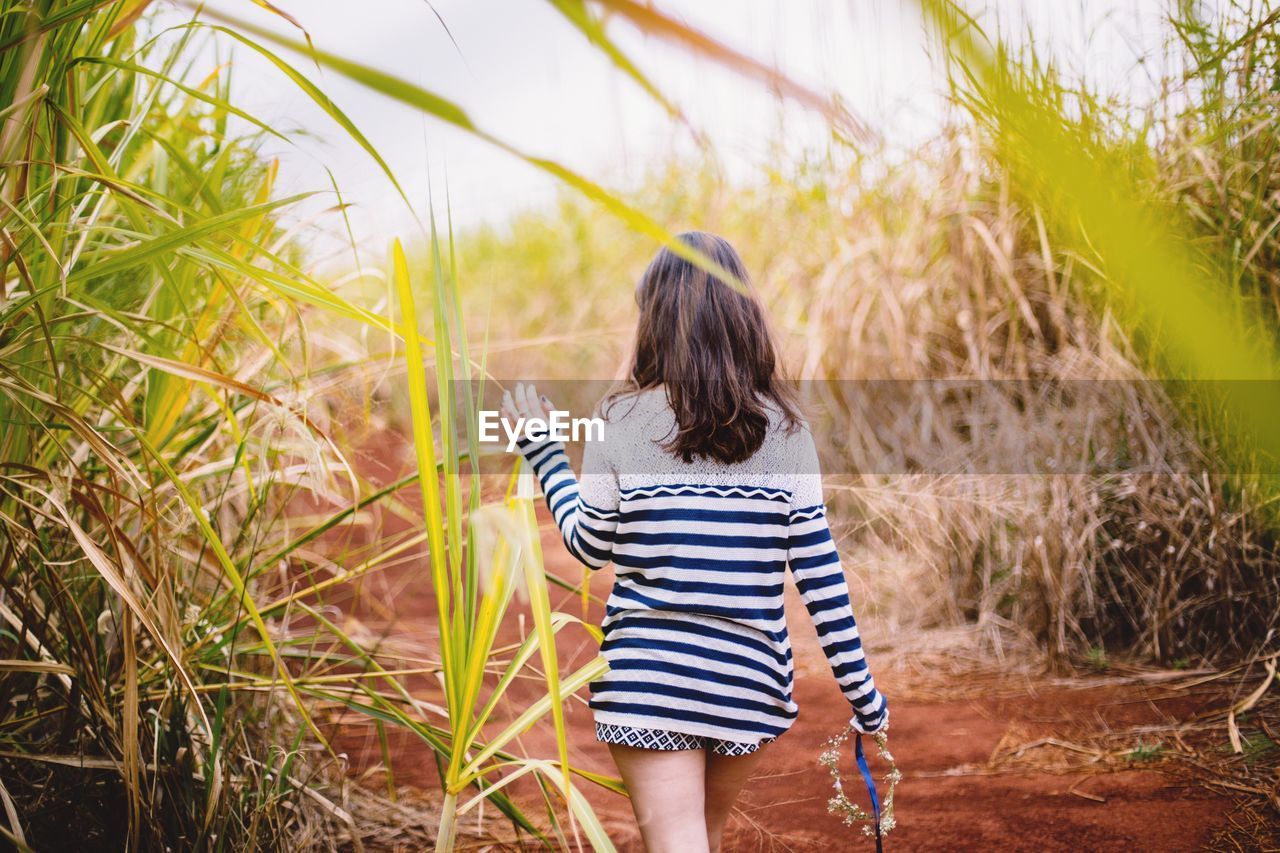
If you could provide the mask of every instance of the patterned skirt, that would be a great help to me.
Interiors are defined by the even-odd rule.
[[[638,728],[627,726],[596,723],[596,739],[603,743],[666,751],[691,750],[703,749],[721,756],[738,757],[751,754],[776,738],[767,738],[757,742],[738,742],[663,730]]]

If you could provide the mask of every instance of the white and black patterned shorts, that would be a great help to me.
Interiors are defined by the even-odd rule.
[[[733,757],[745,756],[756,751],[765,744],[772,742],[775,738],[766,738],[757,743],[731,741],[664,730],[635,728],[627,726],[605,724],[596,722],[596,739],[604,743],[656,750],[670,751],[703,749],[722,756]]]

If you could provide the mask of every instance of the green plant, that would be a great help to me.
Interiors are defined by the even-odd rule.
[[[562,679],[554,641],[559,629],[580,620],[551,610],[533,502],[532,472],[520,476],[521,488],[499,504],[481,507],[479,482],[473,464],[465,536],[458,440],[460,432],[469,448],[477,448],[476,408],[469,396],[471,380],[467,342],[463,330],[455,326],[458,302],[456,270],[446,270],[433,225],[431,245],[437,389],[440,413],[440,442],[445,455],[442,478],[437,476],[437,436],[429,404],[415,301],[408,263],[399,242],[392,246],[394,277],[404,333],[414,437],[440,634],[440,650],[449,735],[441,751],[444,800],[436,849],[443,852],[454,848],[457,818],[502,787],[528,774],[540,774],[560,791],[573,816],[582,824],[594,850],[614,849],[584,797],[572,786],[562,701],[606,669],[601,656]],[[482,734],[504,694],[536,651],[540,658],[548,691],[492,737]],[[519,587],[530,601],[535,630],[505,663],[494,654],[497,631]],[[511,740],[549,712],[554,724],[559,761],[517,758],[501,751]],[[486,676],[496,668],[500,675],[481,706],[480,699]],[[455,384],[452,348],[456,340],[462,374]],[[477,795],[461,805],[457,798],[473,784],[481,788]],[[500,784],[490,786],[487,776],[503,773]],[[459,386],[467,396],[458,400]],[[599,640],[598,629],[588,628]]]
[[[302,270],[276,216],[297,198],[271,198],[275,168],[253,156],[253,138],[229,138],[225,79],[217,75],[195,88],[173,83],[193,34],[181,34],[166,47],[138,40],[132,22],[146,3],[5,4],[0,21],[0,88],[8,107],[0,140],[0,274],[0,417],[4,422],[0,514],[4,537],[0,608],[6,627],[0,673],[9,702],[0,734],[6,744],[6,785],[20,803],[47,784],[55,797],[99,779],[105,792],[83,825],[60,828],[39,816],[30,828],[39,839],[128,837],[131,846],[154,846],[179,838],[247,838],[279,832],[288,819],[272,797],[236,803],[272,770],[253,759],[254,726],[292,712],[318,737],[296,675],[247,587],[264,567],[251,561],[295,485],[253,473],[255,459],[326,455],[321,438],[296,401],[300,377],[289,368],[300,337],[292,307],[294,292],[329,293]],[[293,711],[277,701],[234,707],[241,674],[284,686]],[[78,780],[45,757],[81,754],[89,764]],[[261,442],[261,429],[274,419],[288,426],[289,441]],[[25,837],[20,817],[6,831],[15,843]],[[245,381],[258,370],[267,381]]]
[[[230,38],[265,55],[376,158],[352,122],[294,67],[239,34],[193,21],[144,41],[134,25],[148,3],[4,3],[0,15],[0,187],[0,532],[0,686],[0,786],[6,840],[19,847],[123,842],[131,848],[305,846],[340,831],[359,846],[357,820],[322,790],[343,790],[342,768],[322,718],[347,711],[399,728],[429,743],[446,759],[451,802],[471,784],[527,832],[541,833],[488,777],[507,761],[554,779],[595,844],[608,844],[569,778],[560,725],[560,763],[515,762],[480,732],[491,707],[471,712],[492,655],[476,641],[503,617],[518,567],[532,590],[542,583],[526,498],[512,499],[498,516],[492,585],[480,590],[481,557],[459,539],[461,529],[484,529],[478,489],[467,508],[459,502],[456,443],[447,442],[446,506],[426,502],[427,530],[353,551],[340,539],[378,506],[402,513],[400,490],[418,482],[429,499],[442,468],[427,445],[418,475],[371,489],[321,425],[327,414],[312,389],[348,367],[306,329],[321,315],[405,337],[420,381],[423,352],[402,266],[396,276],[407,313],[400,324],[351,302],[313,275],[279,214],[304,197],[275,197],[275,165],[256,156],[257,137],[276,132],[230,103],[225,68],[197,83],[186,80],[192,45],[203,37]],[[444,593],[465,586],[457,621],[441,618],[463,645],[443,647],[440,663],[450,694],[445,726],[428,720],[398,660],[332,617],[326,598],[343,595],[426,541]],[[552,635],[567,622],[549,614],[542,594],[537,636],[514,654],[510,675],[538,650],[553,692],[508,729],[507,737],[561,705]],[[414,386],[418,433],[433,441],[424,384]],[[451,425],[463,404],[441,397],[440,422]],[[562,685],[567,696],[599,668],[574,672]],[[307,520],[296,507],[309,499],[329,508]],[[455,837],[451,811],[439,832],[444,847]],[[459,335],[436,307],[437,333]],[[232,136],[232,117],[249,123],[248,135]]]
[[[393,790],[388,729],[422,741],[438,759],[444,801],[432,833],[443,850],[459,839],[459,818],[488,800],[537,841],[567,843],[554,811],[562,802],[594,846],[609,846],[571,777],[620,790],[619,783],[569,768],[560,703],[599,669],[599,661],[562,675],[553,637],[576,620],[550,610],[527,490],[487,501],[470,473],[474,402],[464,390],[487,375],[471,355],[555,369],[529,340],[531,328],[553,317],[600,377],[612,370],[630,314],[630,282],[674,222],[752,236],[743,246],[802,378],[1271,378],[1278,307],[1274,11],[1249,8],[1210,22],[1182,13],[1175,24],[1191,68],[1171,115],[1116,110],[999,43],[984,43],[956,5],[925,3],[958,64],[956,95],[976,120],[929,143],[908,163],[879,162],[859,124],[837,105],[649,6],[618,0],[553,5],[676,117],[679,112],[611,38],[598,10],[774,87],[830,119],[838,142],[828,156],[777,168],[761,186],[730,186],[714,167],[660,171],[627,199],[491,133],[437,94],[295,39],[204,16],[146,41],[134,27],[148,0],[0,3],[0,627],[0,792],[5,840],[17,846],[126,839],[130,847],[308,845],[339,833],[358,847],[361,831],[342,793],[344,767],[326,744],[336,714],[373,720]],[[1123,406],[1128,423],[1099,423],[1083,401],[1003,399],[986,450],[963,428],[974,409],[953,394],[883,407],[830,448],[849,471],[874,471],[877,459],[915,460],[939,448],[900,423],[926,424],[957,473],[870,473],[831,484],[880,609],[919,626],[971,623],[992,643],[1027,633],[1056,655],[1087,653],[1105,667],[1109,648],[1179,662],[1239,655],[1265,641],[1280,611],[1272,483],[1257,475],[1276,451],[1270,390],[1183,399],[1140,384]],[[478,232],[440,240],[433,217],[412,265],[396,244],[384,278],[401,309],[397,318],[315,276],[282,215],[299,199],[274,195],[275,167],[256,155],[257,139],[277,131],[231,104],[225,68],[200,81],[190,77],[191,45],[210,36],[261,54],[397,180],[344,112],[275,48],[293,52],[421,110],[556,177],[574,192],[552,215],[526,214],[506,235]],[[323,394],[359,372],[325,336],[372,328],[405,350],[417,472],[388,483],[368,484],[336,442]],[[361,584],[426,547],[441,632],[438,658],[409,664],[327,605],[358,599]],[[984,477],[979,452],[1041,456],[1062,452],[1059,435],[1088,425],[1096,470],[1041,478]],[[508,751],[517,732],[545,716],[557,733],[556,760],[523,758]],[[495,316],[492,347],[474,347],[462,321],[494,294],[525,324]],[[511,648],[494,639],[521,586],[532,598],[535,632]],[[508,783],[533,778],[551,811],[552,839],[508,795]],[[546,695],[508,721],[494,713],[512,683],[527,675],[546,683]],[[1180,462],[1187,471],[1157,476],[1112,472],[1105,446],[1127,463]],[[369,519],[380,512],[425,523],[426,528],[383,538]],[[443,704],[433,706],[409,678],[440,676]],[[73,824],[47,808],[75,801],[82,816]],[[1159,415],[1136,437],[1127,429],[1143,411]],[[414,299],[427,291],[432,309],[419,318]],[[580,278],[602,298],[579,298]]]
[[[1139,743],[1130,750],[1127,756],[1130,761],[1141,762],[1148,762],[1157,760],[1161,758],[1164,752],[1164,745],[1158,742],[1149,744],[1145,743]]]
[[[1246,382],[1237,412],[1211,392],[1230,383],[1187,379],[1229,369],[1225,354],[1257,345],[1238,375],[1265,374],[1277,299],[1268,265],[1277,214],[1269,68],[1268,9],[1225,13],[1187,66],[1216,76],[1204,102],[1196,73],[1164,83],[1167,96],[1146,106],[1104,102],[1079,83],[1052,75],[1009,47],[984,47],[983,76],[957,63],[955,97],[973,115],[897,161],[838,145],[797,163],[771,164],[759,182],[728,182],[713,160],[654,168],[628,200],[658,219],[721,232],[738,244],[781,332],[790,372],[808,383],[824,441],[833,503],[844,518],[867,601],[897,623],[928,627],[972,623],[983,642],[1016,646],[1030,639],[1062,661],[1098,648],[1161,660],[1231,660],[1251,654],[1277,625],[1280,557],[1265,452]],[[501,304],[511,312],[487,314],[493,370],[559,378],[612,375],[623,358],[633,309],[630,288],[652,252],[650,243],[568,194],[555,209],[518,215],[508,227],[461,234],[457,252],[473,283],[464,296],[473,314]],[[1126,248],[1093,239],[1112,193],[1160,227]],[[1177,307],[1144,257],[1160,258],[1169,244],[1191,259],[1177,279],[1210,309]],[[1215,368],[1196,367],[1178,335],[1202,332],[1201,315],[1232,341]],[[1041,156],[1042,135],[1060,134],[1076,168],[1100,171],[1086,182],[1055,178],[1057,148]],[[1069,473],[1003,476],[1012,459],[1054,464]],[[1191,318],[1177,335],[1158,316],[1167,309]],[[868,405],[871,384],[908,391]],[[977,390],[966,399],[933,379],[957,380]],[[552,348],[528,330],[556,329]],[[1144,296],[1130,287],[1135,276],[1149,288]],[[1084,199],[1101,182],[1115,189]]]

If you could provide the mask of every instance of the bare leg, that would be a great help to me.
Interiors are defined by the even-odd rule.
[[[706,752],[705,783],[705,818],[707,839],[711,853],[718,853],[724,829],[738,795],[758,765],[760,757],[767,747],[763,747],[746,756],[729,757]]]
[[[683,750],[675,751],[653,750],[610,744],[610,752],[630,795],[633,810],[648,853],[705,853],[708,849],[707,825],[703,808],[706,759],[704,750]]]

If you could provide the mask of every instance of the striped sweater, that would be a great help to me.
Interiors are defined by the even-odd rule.
[[[613,562],[616,578],[602,625],[608,674],[592,684],[591,706],[597,722],[751,743],[781,735],[794,722],[798,708],[792,697],[793,665],[783,606],[784,576],[789,566],[835,676],[853,709],[855,725],[872,732],[886,719],[887,707],[869,672],[850,603],[847,584],[827,522],[816,452],[811,435],[803,426],[788,430],[775,420],[760,450],[743,463],[727,465],[701,459],[688,464],[663,449],[676,424],[662,390],[639,393],[606,406],[605,440],[585,443],[581,480],[575,477],[560,443],[522,442],[521,450],[539,478],[550,509],[571,555],[595,570]]]

